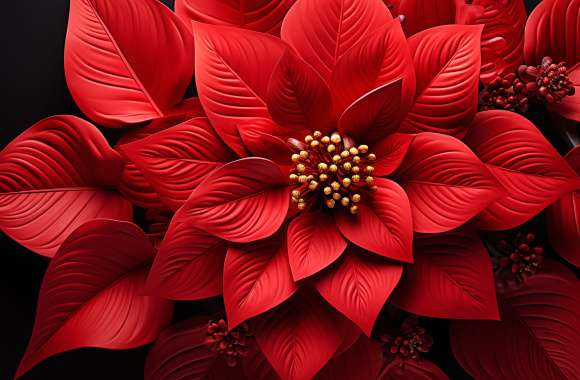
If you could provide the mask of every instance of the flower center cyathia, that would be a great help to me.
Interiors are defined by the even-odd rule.
[[[496,242],[495,247],[495,253],[492,259],[494,270],[496,277],[496,285],[501,289],[513,281],[520,283],[537,272],[541,265],[544,259],[544,250],[542,246],[536,242],[536,236],[532,233],[518,233],[512,241],[502,239]]]
[[[384,345],[388,353],[403,360],[418,358],[420,353],[425,353],[429,351],[433,343],[432,337],[428,334],[424,328],[420,326],[418,318],[414,316],[408,316],[403,322],[400,327],[400,331],[395,334],[382,334],[380,338]]]
[[[249,332],[248,324],[242,324],[228,332],[226,320],[222,319],[216,321],[214,320],[209,321],[207,331],[206,344],[215,352],[224,357],[228,366],[233,367],[237,365],[243,357],[247,355],[253,342],[253,337]]]
[[[294,145],[301,150],[291,156],[294,164],[289,177],[292,185],[292,199],[300,211],[313,206],[320,201],[327,207],[331,209],[338,205],[349,209],[352,214],[356,214],[360,208],[356,205],[361,201],[363,189],[374,189],[374,179],[372,175],[374,168],[371,164],[377,159],[374,154],[370,153],[367,145],[355,145],[353,140],[335,133],[330,136],[323,135],[319,130],[304,138],[304,143],[298,141]]]

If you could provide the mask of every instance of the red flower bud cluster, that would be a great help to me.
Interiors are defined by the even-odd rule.
[[[480,96],[480,102],[482,109],[504,109],[522,113],[527,111],[530,101],[538,101],[549,104],[560,102],[564,97],[574,95],[575,91],[574,85],[568,76],[568,71],[565,62],[556,63],[549,57],[544,57],[541,65],[535,66],[520,65],[516,73],[511,73],[502,77],[498,77],[486,86]]]
[[[417,359],[421,353],[428,352],[433,344],[433,340],[431,336],[427,334],[425,329],[419,325],[419,321],[417,317],[413,316],[408,316],[400,326],[398,333],[394,334],[382,334],[380,338],[381,342],[385,345],[387,354],[393,355],[397,358],[404,360],[411,359]]]
[[[249,332],[248,324],[243,324],[228,332],[226,320],[221,319],[217,321],[209,321],[206,343],[211,349],[224,357],[228,366],[233,367],[239,364],[240,359],[247,355],[253,342],[253,337]]]
[[[543,261],[544,257],[544,248],[536,242],[536,236],[532,233],[518,233],[514,239],[510,242],[504,239],[499,240],[495,245],[496,250],[496,254],[492,259],[493,264],[496,275],[496,285],[500,288],[516,283],[521,283],[528,277],[536,273]]]

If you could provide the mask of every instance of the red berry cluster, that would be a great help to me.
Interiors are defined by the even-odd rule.
[[[431,336],[427,334],[425,329],[419,325],[419,321],[417,317],[413,316],[408,316],[400,326],[398,332],[394,334],[382,334],[380,338],[381,342],[384,343],[387,352],[385,353],[392,355],[396,358],[404,360],[411,359],[417,359],[420,353],[424,353],[429,351],[433,343],[433,340]]]
[[[566,63],[562,62],[556,64],[550,57],[544,57],[541,64],[537,66],[520,65],[516,73],[511,73],[502,77],[498,77],[488,84],[480,95],[480,102],[483,110],[492,109],[503,109],[522,113],[527,111],[530,101],[540,101],[549,104],[560,102],[564,97],[574,95],[575,91],[574,84],[569,78]]]
[[[236,366],[243,357],[247,355],[253,342],[253,336],[249,332],[248,324],[243,324],[228,332],[226,320],[222,319],[217,321],[212,320],[208,324],[206,343],[211,349],[224,357],[228,366],[232,367]]]
[[[496,284],[498,288],[502,288],[515,282],[519,283],[523,282],[526,278],[536,273],[544,258],[544,248],[536,242],[536,236],[532,233],[518,233],[513,240],[509,242],[505,239],[499,240],[495,245],[496,251],[492,259],[493,264],[496,275]]]

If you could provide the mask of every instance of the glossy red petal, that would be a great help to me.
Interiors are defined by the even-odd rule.
[[[580,191],[576,191],[564,195],[560,200],[547,209],[547,226],[551,245],[558,254],[569,262],[580,267]],[[580,175],[580,147],[576,147],[566,155],[566,159],[575,170],[578,175]]]
[[[223,143],[209,122],[207,118],[195,118],[156,133],[150,136],[118,147],[135,164],[159,195],[160,199],[172,209],[176,210],[183,205],[191,193],[211,172],[236,158],[235,154]]]
[[[144,380],[225,380],[244,379],[239,373],[239,368],[228,367],[224,359],[218,356],[216,352],[212,351],[206,343],[209,317],[198,317],[197,319],[183,321],[162,332],[150,351],[145,362]]]
[[[67,82],[71,93],[80,109],[92,120],[106,126],[117,127],[161,117],[181,100],[193,74],[193,39],[189,30],[166,6],[156,0],[144,0],[137,2],[129,0],[119,0],[112,3],[105,0],[72,0],[70,10],[64,57],[64,65]]]
[[[210,24],[218,24],[229,25],[257,31],[271,33],[275,35],[279,34],[283,18],[296,0],[254,0],[250,1],[242,0],[175,0],[175,11],[183,20],[189,24],[192,20]]]
[[[371,146],[371,151],[376,154],[377,158],[373,165],[375,169],[373,173],[376,176],[387,176],[394,172],[399,167],[407,153],[410,146],[414,138],[414,135],[397,133],[386,138]]]
[[[179,300],[197,300],[216,296],[222,294],[223,274],[223,267],[228,246],[226,242],[199,229],[179,222],[173,221],[164,237],[148,277],[147,288],[149,293],[170,299]]]
[[[420,359],[418,360],[409,360],[402,363],[400,361],[394,360],[385,367],[377,380],[447,380],[449,379],[445,373],[436,365],[427,359]]]
[[[237,125],[242,122],[258,118],[271,119],[267,106],[268,86],[270,78],[287,47],[284,43],[270,35],[229,27],[194,23],[194,29],[196,52],[196,81],[199,97],[208,117],[220,136],[239,155],[244,157],[247,153],[237,131]]]
[[[434,235],[417,235],[414,241],[414,263],[405,267],[405,272],[391,299],[395,305],[414,314],[432,317],[456,319],[498,319],[494,277],[490,260],[486,249],[475,230],[471,229],[461,229],[442,234]]]
[[[273,162],[260,158],[246,158],[225,165],[209,174],[192,194],[176,216],[179,220],[202,229],[221,238],[235,242],[248,242],[265,238],[276,232],[284,220],[288,210],[290,197],[287,182],[287,178]]]
[[[403,269],[402,265],[390,262],[381,258],[358,251],[350,250],[337,265],[324,274],[317,282],[316,286],[320,294],[333,306],[356,324],[370,337],[376,318],[401,277]]]
[[[484,229],[504,230],[518,226],[534,216],[566,193],[580,186],[576,174],[534,125],[522,116],[508,111],[486,111],[478,114],[474,120],[464,140],[489,169],[506,190],[505,194],[487,207],[476,219],[477,227]]]
[[[574,95],[565,97],[561,102],[549,105],[549,109],[554,112],[556,112],[565,118],[580,122],[580,64],[579,62],[568,71],[569,78],[574,84],[575,91]]]
[[[282,137],[272,134],[277,132],[281,132],[279,127],[274,124],[270,119],[254,119],[238,124],[238,131],[242,141],[248,151],[253,155],[259,157],[267,158],[283,166],[288,166],[292,164],[291,157],[294,152],[286,141]]]
[[[287,14],[284,20],[281,33],[282,39],[286,41],[295,49],[305,62],[309,63],[329,83],[333,71],[341,57],[351,48],[358,43],[367,39],[369,35],[393,19],[383,1],[371,0],[320,0],[316,1],[304,0],[298,0]]]
[[[261,350],[281,378],[286,380],[310,380],[333,356],[342,341],[342,333],[339,329],[340,325],[334,311],[319,298],[314,295],[301,293],[292,298],[279,307],[257,319],[253,325],[256,339]]]
[[[365,94],[351,104],[342,114],[339,119],[338,128],[341,133],[356,138],[363,136],[362,141],[379,141],[395,132],[399,129],[400,123],[401,96],[402,90],[402,80],[400,79],[395,81],[381,86]]]
[[[531,13],[526,24],[525,31],[524,56],[526,63],[530,65],[540,64],[543,57],[549,56],[556,61],[565,61],[572,65],[580,62],[580,40],[579,36],[580,32],[578,25],[580,25],[580,0],[543,0]]]
[[[455,16],[458,8],[465,3],[461,0],[443,0],[435,1],[413,0],[399,0],[396,8],[397,14],[405,17],[402,23],[406,36],[411,36],[423,30],[442,25],[455,23]]]
[[[580,338],[578,327],[580,323],[580,296],[577,278],[572,272],[560,264],[553,262],[545,262],[544,268],[537,274],[527,279],[523,286],[509,291],[499,298],[501,322],[485,321],[456,321],[452,323],[451,340],[454,355],[461,365],[472,377],[485,379],[534,379],[553,380],[577,378],[580,371],[580,363],[577,359],[580,354],[580,349],[577,343]]]
[[[412,229],[411,210],[407,196],[401,187],[394,182],[387,179],[376,179],[377,190],[371,193],[365,194],[368,199],[359,204],[359,213],[355,215],[340,211],[336,213],[336,223],[342,234],[351,242],[369,251],[388,258],[412,263]]]
[[[297,288],[293,280],[288,259],[288,252],[285,238],[279,234],[268,239],[239,246],[231,246],[228,251],[224,265],[224,300],[230,329],[255,316],[264,313],[285,301],[295,292]]]
[[[293,278],[297,281],[312,275],[325,268],[337,259],[342,253],[346,249],[347,243],[340,233],[331,215],[321,212],[313,212],[299,214],[289,225],[288,230],[288,252]]]
[[[399,22],[393,21],[384,22],[382,28],[367,36],[347,51],[337,63],[330,82],[334,102],[335,112],[339,115],[352,103],[366,93],[393,81],[402,78],[402,91],[400,100],[394,99],[392,100],[401,104],[396,120],[402,118],[407,112],[412,103],[414,97],[416,84],[413,63],[409,48]]]
[[[28,348],[20,364],[16,377],[20,377],[39,362],[55,354],[82,347],[94,347],[114,349],[126,349],[150,343],[170,321],[173,309],[170,301],[142,295],[148,268],[155,252],[144,233],[132,223],[101,219],[85,223],[71,234],[62,245],[47,269],[40,291],[36,320]]]
[[[84,222],[97,218],[130,220],[132,216],[132,206],[113,189],[120,179],[123,168],[121,157],[109,147],[107,142],[94,125],[73,116],[55,116],[36,123],[15,139],[0,152],[0,229],[20,244],[41,255],[52,257],[66,237]]]
[[[477,111],[478,105],[478,91],[481,55],[479,50],[482,26],[475,26],[445,25],[423,31],[409,39],[409,45],[414,62],[417,84],[414,103],[402,124],[401,130],[409,133],[424,132],[434,132],[448,134],[460,138],[465,134],[465,130]]]

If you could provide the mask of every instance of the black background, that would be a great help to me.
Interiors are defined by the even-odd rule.
[[[0,89],[3,95],[1,103],[0,148],[6,146],[11,140],[40,119],[57,114],[70,114],[83,116],[74,103],[66,86],[63,69],[63,51],[68,13],[68,0],[14,0],[5,2],[0,9],[0,36],[2,56],[0,63]],[[33,326],[38,291],[48,260],[28,251],[0,233],[0,380],[12,378],[25,348]],[[29,379],[142,379],[144,360],[148,347],[124,351],[111,351],[96,349],[82,349],[55,356],[38,365],[21,379]],[[435,336],[436,343],[430,356],[447,372],[451,379],[469,379],[457,365],[450,355],[447,339],[447,323],[443,321],[429,321],[428,326]],[[539,1],[526,0],[529,9]],[[162,1],[172,7],[173,0]]]

